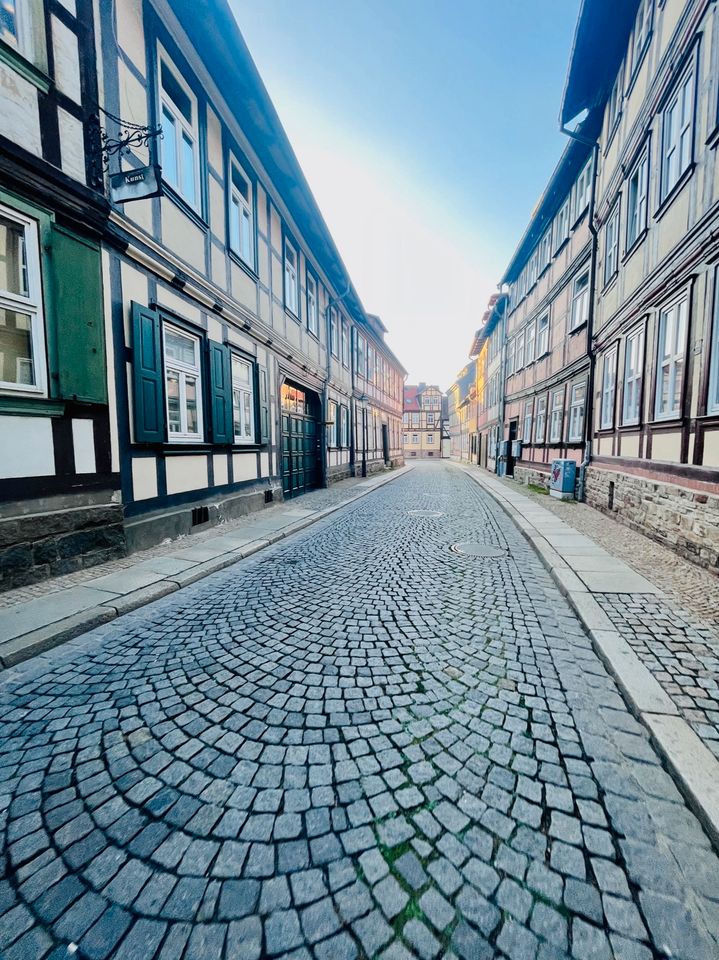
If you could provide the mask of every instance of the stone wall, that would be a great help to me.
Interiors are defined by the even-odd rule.
[[[682,556],[719,575],[719,496],[670,483],[656,481],[626,473],[591,466],[587,469],[585,495],[588,504],[672,549]]]
[[[104,503],[31,514],[10,515],[0,520],[0,592],[68,573],[125,555],[126,545],[121,505],[113,503]]]
[[[543,470],[533,467],[515,464],[514,471],[514,479],[526,485],[531,484],[542,488],[549,491],[550,485],[550,472],[547,470]]]

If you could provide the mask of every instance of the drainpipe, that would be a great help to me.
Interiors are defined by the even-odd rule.
[[[351,287],[349,281],[345,292],[338,298],[330,298],[327,303],[324,312],[326,336],[326,356],[327,380],[323,388],[321,401],[322,405],[322,420],[321,433],[322,455],[322,487],[326,488],[328,484],[328,464],[327,427],[329,407],[329,383],[331,376],[331,337],[330,314],[331,308],[342,301],[350,293]],[[338,330],[341,338],[341,322]]]
[[[508,308],[509,296],[506,295],[503,307],[502,320],[502,342],[500,364],[500,381],[498,423],[499,428],[497,441],[498,445],[504,438],[505,391],[506,383],[506,360],[507,338],[506,323]],[[495,448],[495,463],[494,470],[495,474],[499,475],[499,457],[498,452]],[[500,429],[501,431],[501,441],[500,438]]]
[[[589,365],[585,417],[585,448],[584,457],[580,465],[577,489],[577,500],[581,502],[585,500],[586,472],[592,458],[592,442],[594,423],[594,392],[596,359],[593,344],[594,312],[596,285],[596,266],[598,247],[598,238],[594,216],[598,175],[599,145],[597,139],[590,140],[560,124],[560,131],[569,137],[585,144],[591,144],[593,148],[592,160],[593,164],[593,173],[588,216],[588,224],[591,237],[589,297],[589,311],[587,323],[587,346]]]

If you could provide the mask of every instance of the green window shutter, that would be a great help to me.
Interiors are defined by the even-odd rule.
[[[107,393],[101,263],[100,247],[53,223],[51,245],[51,277],[52,297],[50,322],[53,327],[54,353],[51,369],[54,397],[107,404]]]
[[[166,437],[166,421],[164,403],[162,350],[161,345],[161,326],[159,314],[155,311],[134,302],[132,302],[133,354],[134,439],[139,443],[152,443],[163,442]]]
[[[257,366],[259,387],[258,391],[259,399],[260,441],[263,445],[269,443],[270,435],[269,406],[269,401],[267,371],[265,367]]]
[[[234,429],[233,420],[232,399],[231,362],[230,350],[227,345],[210,340],[207,345],[209,371],[210,407],[210,425],[212,441],[216,444],[232,444]]]

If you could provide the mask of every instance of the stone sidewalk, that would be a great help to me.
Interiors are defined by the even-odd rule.
[[[664,633],[671,608],[663,591],[616,556],[522,491],[523,487],[502,480],[478,468],[454,465],[469,475],[503,507],[532,545],[581,620],[596,649],[613,674],[635,714],[644,722],[664,759],[693,808],[715,841],[719,842],[719,674],[719,647],[713,660],[704,661],[703,702],[714,722],[697,722],[695,699],[685,697],[681,686],[676,684],[670,657],[684,673],[682,643],[666,644],[666,637],[656,639],[650,627],[658,620]],[[655,645],[664,639],[664,648],[657,657]]]
[[[84,632],[175,591],[258,551],[304,528],[402,475],[412,468],[404,468],[362,479],[352,478],[304,495],[299,502],[290,501],[192,535],[91,568],[0,594],[0,668],[16,665]]]

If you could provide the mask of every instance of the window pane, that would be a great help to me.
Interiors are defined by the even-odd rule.
[[[242,384],[250,384],[250,365],[236,358],[233,358],[233,380]]]
[[[166,386],[168,410],[168,420],[170,433],[181,433],[180,401],[179,390],[179,373],[172,371],[168,371],[166,375]]]
[[[30,315],[6,309],[0,308],[0,381],[19,385],[34,386],[36,382],[34,369],[32,349],[32,319]]]
[[[194,367],[196,364],[195,341],[181,335],[167,328],[165,334],[165,348],[167,357]]]
[[[185,381],[186,402],[187,430],[188,433],[198,433],[197,389],[197,380],[193,377],[186,376]]]
[[[248,204],[250,200],[250,189],[248,181],[240,171],[233,164],[232,171],[232,182],[234,187]]]
[[[248,438],[251,434],[251,398],[249,392],[243,392],[243,399],[244,421],[244,435]]]
[[[240,205],[236,198],[233,197],[231,202],[230,217],[230,245],[233,250],[240,251]]]
[[[163,136],[161,141],[162,161],[162,173],[165,179],[174,186],[178,186],[178,173],[176,133],[176,126],[174,118],[166,108],[163,108],[162,115],[162,126]]]
[[[18,28],[16,4],[15,0],[0,0],[0,38],[10,42],[16,44],[18,40]]]
[[[240,413],[241,407],[241,392],[237,389],[233,389],[233,430],[235,437],[241,437],[242,429]]]
[[[167,65],[163,61],[161,65],[161,81],[164,92],[188,123],[192,124],[192,104],[189,97]],[[5,0],[0,0],[1,4]]]
[[[248,262],[252,262],[252,248],[251,225],[251,221],[249,213],[243,209],[241,217],[242,231],[242,238],[241,251],[244,257]]]
[[[25,297],[29,296],[27,277],[27,267],[25,251],[24,227],[19,224],[0,215],[0,290]],[[0,0],[0,10],[5,1]]]
[[[194,145],[192,140],[187,134],[183,132],[182,139],[182,193],[188,201],[194,203],[196,199],[195,190],[195,174]]]

